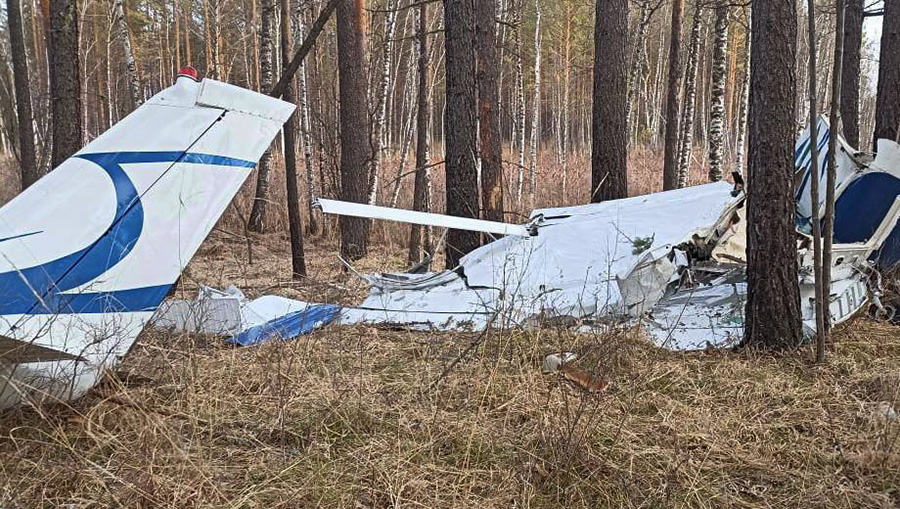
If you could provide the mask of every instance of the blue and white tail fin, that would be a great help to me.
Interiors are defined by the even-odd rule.
[[[0,407],[17,402],[29,391],[63,399],[79,395],[94,384],[101,369],[125,354],[144,325],[175,282],[293,110],[293,104],[212,80],[197,81],[182,75],[175,85],[161,92],[0,209]],[[57,352],[58,359],[49,361],[47,351]]]

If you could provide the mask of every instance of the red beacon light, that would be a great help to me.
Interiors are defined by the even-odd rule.
[[[190,78],[195,81],[200,82],[198,74],[196,69],[190,66],[186,66],[181,68],[178,72],[176,76],[176,80],[181,77],[186,77]]]

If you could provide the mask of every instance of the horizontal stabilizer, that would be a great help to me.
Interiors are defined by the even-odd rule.
[[[482,232],[503,235],[513,235],[527,237],[532,235],[527,226],[499,222],[429,213],[326,199],[318,199],[316,203],[324,213],[373,219],[383,219],[415,224]]]

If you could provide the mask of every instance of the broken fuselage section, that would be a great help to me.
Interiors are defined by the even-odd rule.
[[[375,323],[447,330],[559,325],[589,328],[639,320],[657,345],[674,350],[690,350],[737,345],[743,334],[743,316],[746,297],[746,243],[745,198],[740,188],[723,182],[588,205],[535,210],[526,225],[470,224],[474,220],[331,201],[323,203],[325,213],[355,215],[506,235],[462,257],[458,267],[438,273],[363,275],[371,287],[370,295],[359,307],[342,309],[340,323]],[[839,139],[831,295],[829,301],[834,324],[841,323],[871,303],[891,314],[891,309],[880,302],[880,270],[897,265],[900,255],[900,145],[881,139],[876,158],[865,158]],[[808,336],[815,332],[814,279],[812,260],[810,179],[818,177],[824,190],[827,164],[828,124],[821,118],[818,143],[822,162],[814,172],[809,165],[809,131],[798,140],[795,157],[797,176],[797,239],[803,323]],[[824,210],[824,197],[817,206]]]

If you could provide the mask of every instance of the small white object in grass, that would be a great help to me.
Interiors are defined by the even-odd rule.
[[[563,364],[574,361],[577,357],[576,353],[568,352],[564,352],[557,354],[550,354],[543,360],[542,371],[544,374],[558,371]]]

